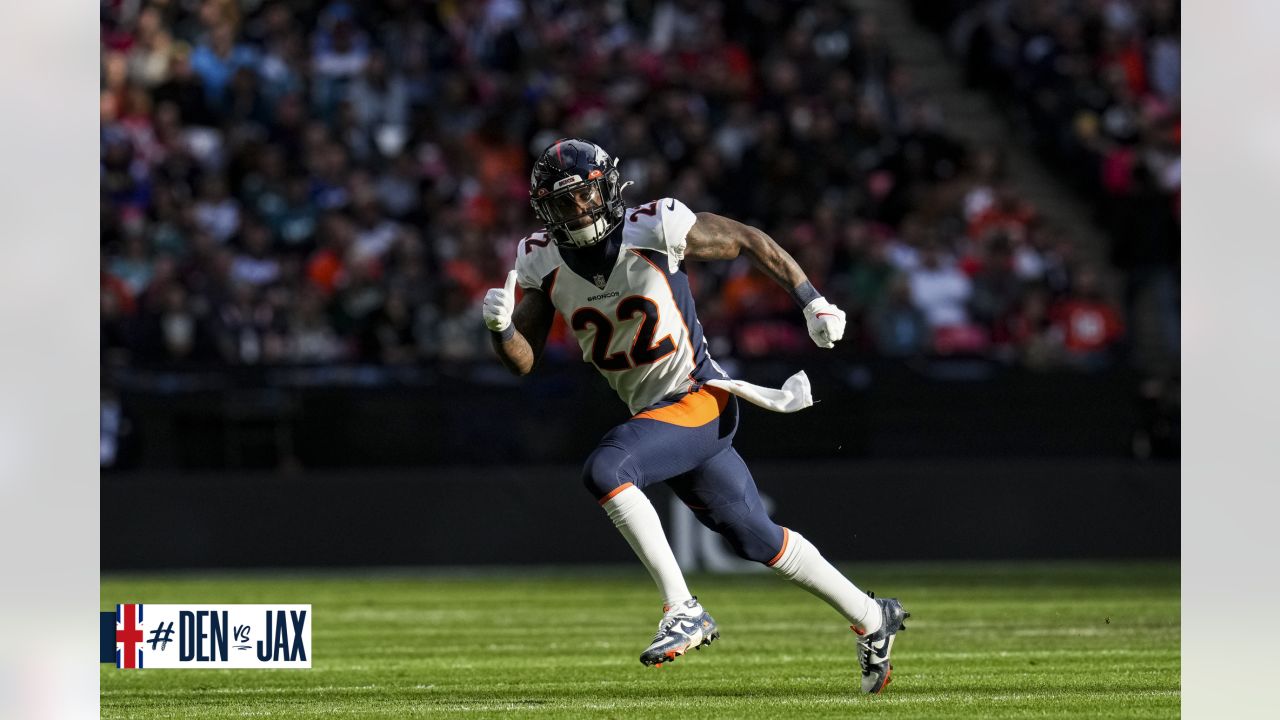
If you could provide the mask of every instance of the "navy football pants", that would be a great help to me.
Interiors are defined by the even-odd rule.
[[[659,403],[609,431],[589,457],[583,471],[583,484],[602,503],[629,483],[641,489],[665,481],[705,526],[721,534],[740,557],[767,564],[775,561],[783,546],[783,530],[768,517],[749,469],[731,444],[738,424],[737,398],[719,389],[706,387],[673,401]]]

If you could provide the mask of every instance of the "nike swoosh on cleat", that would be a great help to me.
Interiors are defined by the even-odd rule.
[[[671,200],[667,207],[670,211],[675,209],[675,201],[676,200],[672,199]]]

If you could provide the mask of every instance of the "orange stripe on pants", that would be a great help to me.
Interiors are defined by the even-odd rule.
[[[684,427],[700,427],[718,418],[728,403],[729,393],[719,388],[704,386],[697,391],[688,394],[676,403],[651,410],[644,411],[634,416],[633,419],[649,419]]]
[[[789,530],[783,526],[783,540],[781,549],[778,552],[771,560],[765,564],[769,567],[774,567],[779,562],[786,551],[789,540]]]

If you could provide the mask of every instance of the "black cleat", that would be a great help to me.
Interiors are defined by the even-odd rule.
[[[890,682],[892,667],[890,660],[890,653],[896,634],[905,629],[904,620],[911,615],[903,609],[899,601],[893,597],[875,599],[882,612],[882,625],[876,632],[867,634],[856,626],[850,626],[858,636],[858,660],[862,675],[862,692],[869,694],[879,694]]]

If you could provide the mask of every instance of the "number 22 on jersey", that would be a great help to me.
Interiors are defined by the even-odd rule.
[[[608,354],[615,329],[614,323],[602,312],[592,307],[582,307],[574,312],[571,319],[571,325],[575,331],[584,332],[589,326],[595,329],[591,352],[592,361],[601,371],[621,371],[660,360],[675,351],[675,345],[670,333],[656,343],[652,340],[660,320],[658,305],[651,298],[635,295],[623,299],[617,306],[616,315],[619,322],[625,322],[639,315],[644,316],[637,329],[629,352],[618,351]]]

